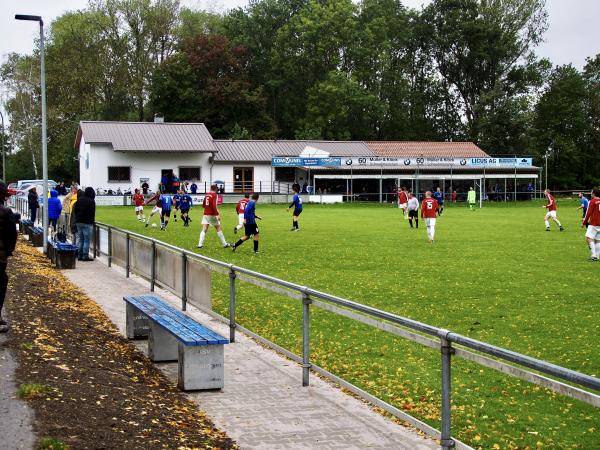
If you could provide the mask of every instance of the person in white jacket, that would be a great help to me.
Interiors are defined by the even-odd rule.
[[[408,209],[408,216],[410,227],[413,228],[413,218],[416,222],[416,227],[418,230],[419,221],[418,214],[419,204],[418,200],[413,193],[409,193],[409,198],[407,207]]]

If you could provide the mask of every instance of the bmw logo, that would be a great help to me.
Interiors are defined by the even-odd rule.
[[[467,163],[466,159],[462,159],[460,162],[460,165],[465,166]]]
[[[406,165],[407,166],[411,164],[411,160],[409,159],[405,159],[404,161],[404,165]]]
[[[346,165],[352,165],[353,162],[352,159],[346,159],[345,162]]]

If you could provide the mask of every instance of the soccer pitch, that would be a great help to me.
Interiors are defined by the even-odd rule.
[[[424,224],[413,230],[395,206],[370,204],[306,205],[300,219],[300,232],[291,232],[291,213],[286,213],[286,205],[257,204],[260,232],[260,254],[253,255],[251,242],[247,242],[234,253],[220,246],[214,229],[209,230],[202,254],[443,328],[595,376],[600,376],[600,325],[598,319],[599,304],[596,280],[600,264],[588,262],[590,254],[585,244],[576,200],[558,201],[558,216],[567,230],[561,233],[552,222],[552,232],[544,231],[542,202],[492,204],[472,212],[463,206],[447,206],[436,227],[436,244],[428,245]],[[600,448],[600,409],[457,358],[453,360],[453,435],[476,448]],[[440,353],[313,307],[311,327],[311,361],[433,425],[439,427],[440,377]],[[301,304],[245,283],[239,283],[237,322],[297,353],[301,353]],[[95,219],[196,251],[202,209],[194,207],[190,229],[172,220],[166,231],[141,225],[135,218],[133,207],[98,207]],[[213,308],[226,316],[228,300],[226,275],[213,274]],[[233,205],[220,205],[226,239],[232,243],[240,236],[232,233],[237,220]]]

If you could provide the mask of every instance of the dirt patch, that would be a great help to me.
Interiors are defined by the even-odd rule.
[[[16,255],[9,263],[10,282],[6,305],[10,311],[12,322],[8,344],[16,355],[19,365],[16,374],[17,384],[43,386],[39,393],[29,396],[28,401],[35,411],[35,430],[40,437],[50,437],[66,444],[75,449],[141,449],[236,448],[235,444],[222,432],[218,431],[196,404],[190,401],[140,352],[123,337],[96,303],[88,298],[56,270],[43,255],[25,243],[19,242]]]

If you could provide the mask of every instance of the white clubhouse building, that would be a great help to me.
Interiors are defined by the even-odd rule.
[[[198,185],[198,193],[204,193],[214,181],[219,184],[225,194],[247,192],[288,193],[293,182],[305,185],[309,192],[341,196],[345,199],[385,200],[395,187],[403,185],[419,193],[439,186],[446,194],[455,190],[460,193],[472,187],[514,200],[539,182],[540,169],[533,166],[531,158],[505,157],[491,157],[473,143],[467,142],[340,141],[264,140],[214,140],[203,123],[125,122],[81,121],[75,141],[80,164],[79,184],[103,190],[122,191],[139,187],[146,182],[154,192],[165,174]]]

